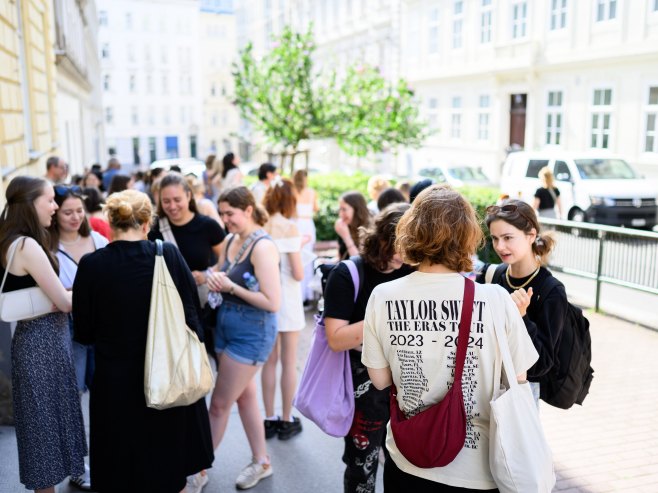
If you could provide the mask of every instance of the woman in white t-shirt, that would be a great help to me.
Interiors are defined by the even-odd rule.
[[[396,249],[406,263],[417,265],[418,270],[406,277],[377,286],[370,297],[365,316],[362,360],[374,385],[382,389],[394,383],[398,390],[397,405],[409,417],[442,400],[453,380],[454,362],[465,279],[460,273],[472,270],[472,256],[482,239],[482,232],[472,207],[457,191],[435,184],[422,192],[399,222],[396,237]],[[514,302],[497,285],[476,285],[469,342],[462,380],[467,422],[465,445],[455,459],[444,467],[422,469],[413,465],[398,451],[389,425],[386,445],[392,459],[385,462],[384,483],[386,492],[411,491],[418,492],[495,490],[496,486],[489,468],[489,428],[490,404],[494,389],[494,368],[498,352],[493,323],[505,327],[518,380],[525,381],[525,371],[536,361],[538,356]]]

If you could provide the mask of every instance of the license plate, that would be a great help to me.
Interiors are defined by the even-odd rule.
[[[645,226],[646,224],[646,219],[641,218],[631,219],[631,225],[634,226]]]

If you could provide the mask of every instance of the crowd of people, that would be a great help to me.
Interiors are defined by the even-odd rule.
[[[128,483],[134,491],[199,493],[209,481],[207,472],[224,437],[233,405],[237,408],[251,451],[251,459],[236,479],[238,489],[247,489],[273,474],[267,439],[289,440],[303,431],[301,418],[294,415],[299,335],[306,325],[304,309],[319,295],[313,290],[315,226],[318,198],[301,169],[288,180],[270,163],[263,163],[254,186],[244,186],[239,158],[231,152],[221,159],[210,155],[199,178],[168,170],[127,176],[114,158],[103,172],[97,167],[65,184],[67,165],[60,157],[48,159],[46,178],[16,177],[9,183],[0,223],[0,272],[7,277],[3,293],[38,285],[53,303],[52,313],[17,323],[12,345],[12,381],[21,482],[29,489],[50,493],[67,477],[81,489],[103,492],[123,491]],[[536,212],[560,204],[548,172],[534,207],[517,200],[505,200],[488,208],[484,220],[502,264],[493,284],[486,276],[491,265],[473,262],[483,237],[474,209],[460,193],[430,180],[394,187],[384,177],[373,177],[368,184],[369,202],[361,192],[349,191],[340,196],[335,224],[337,252],[323,292],[326,335],[330,349],[349,353],[355,402],[354,420],[344,441],[345,493],[374,493],[378,466],[383,460],[386,491],[497,491],[488,463],[489,403],[494,391],[494,371],[499,355],[493,325],[505,327],[518,382],[528,382],[538,401],[540,380],[553,367],[568,302],[562,284],[539,303],[539,288],[551,273],[544,267],[555,242],[549,233],[542,233]],[[181,298],[187,326],[196,333],[216,362],[217,379],[209,400],[163,410],[148,408],[144,396],[144,360],[156,248],[154,240],[164,240],[163,256]],[[468,275],[476,280],[468,366],[471,384],[463,396],[468,411],[467,444],[450,465],[428,469],[414,466],[397,447],[389,423],[392,399],[389,387],[394,383],[396,404],[409,417],[441,401],[448,391],[457,343],[458,307]],[[90,390],[89,463],[80,396]],[[358,289],[343,259],[356,263],[361,276]],[[399,327],[422,324],[435,327],[433,332],[410,332]],[[505,303],[496,305],[494,294],[505,289]],[[281,411],[274,406],[278,386],[281,393]],[[260,370],[262,395],[258,396],[256,378]]]

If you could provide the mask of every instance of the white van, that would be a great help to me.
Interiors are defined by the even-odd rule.
[[[651,229],[658,223],[657,212],[658,182],[644,178],[626,162],[622,159],[600,151],[591,151],[579,153],[561,152],[528,152],[522,151],[509,154],[504,164],[501,177],[501,192],[513,198],[519,198],[532,204],[535,192],[541,185],[538,175],[540,169],[547,165],[553,171],[555,178],[555,186],[559,189],[564,219],[616,226],[624,226]]]

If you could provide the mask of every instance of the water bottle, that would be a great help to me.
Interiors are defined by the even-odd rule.
[[[248,272],[243,273],[243,278],[246,288],[247,286],[247,289],[253,292],[258,292],[259,290],[259,284],[257,278],[252,274]]]

